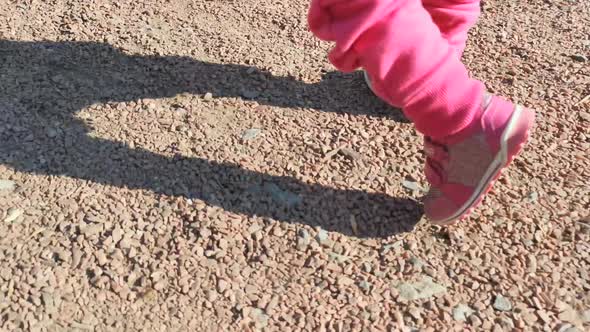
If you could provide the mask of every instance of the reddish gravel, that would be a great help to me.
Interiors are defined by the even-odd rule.
[[[400,112],[377,100],[364,85],[361,74],[338,74],[325,59],[330,46],[315,39],[306,29],[307,0],[176,1],[129,1],[1,0],[0,5],[0,277],[0,330],[5,331],[393,331],[586,331],[590,329],[590,25],[590,1],[485,1],[483,16],[468,45],[464,61],[490,89],[538,110],[538,122],[530,145],[469,220],[449,228],[436,228],[423,219],[419,198],[426,185],[422,172],[422,140]]]

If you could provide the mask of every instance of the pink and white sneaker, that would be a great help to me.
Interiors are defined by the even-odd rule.
[[[450,225],[467,216],[480,203],[484,196],[491,188],[493,183],[500,175],[502,169],[508,166],[512,160],[520,151],[526,142],[534,122],[535,115],[532,110],[517,106],[499,97],[487,95],[482,105],[481,113],[477,115],[470,125],[459,133],[445,138],[435,140],[425,137],[425,151],[427,158],[425,165],[426,176],[431,185],[429,192],[423,199],[425,214],[432,223],[439,225]]]

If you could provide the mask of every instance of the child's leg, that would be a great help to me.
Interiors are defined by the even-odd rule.
[[[476,23],[481,11],[480,4],[480,0],[422,0],[423,6],[429,13],[440,30],[443,36],[455,50],[460,58],[464,50],[469,31]]]
[[[330,60],[341,71],[353,71],[359,67],[363,67],[371,77],[374,91],[383,99],[393,105],[400,105],[406,115],[425,136],[442,137],[458,132],[469,124],[480,106],[484,91],[483,84],[470,78],[466,69],[455,54],[454,50],[444,38],[428,13],[423,7],[420,0],[313,0],[309,16],[310,29],[320,38],[336,43],[329,55]]]
[[[475,25],[480,14],[480,0],[422,0],[422,3],[439,29],[443,37],[449,42],[450,46],[454,49],[457,56],[461,58],[466,45],[469,30]],[[370,89],[374,91],[369,76],[365,70],[364,77],[366,82]],[[399,105],[394,106],[399,107]]]
[[[471,79],[452,46],[443,37],[439,29],[423,6],[420,0],[313,0],[309,14],[310,28],[320,39],[336,42],[329,55],[331,62],[341,71],[353,71],[360,67],[364,68],[372,79],[374,91],[385,100],[393,105],[401,105],[406,116],[413,121],[417,129],[426,136],[426,175],[432,186],[425,200],[425,212],[430,219],[439,224],[448,224],[468,214],[481,200],[483,195],[500,172],[520,150],[525,141],[534,118],[532,111],[519,108],[497,97],[484,98],[484,87],[481,82]]]

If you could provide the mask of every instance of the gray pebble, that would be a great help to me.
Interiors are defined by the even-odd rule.
[[[406,300],[410,301],[420,299],[429,298],[437,294],[446,293],[446,288],[442,285],[435,283],[428,277],[424,277],[423,280],[415,283],[403,283],[399,284],[396,288],[398,289],[400,297]]]
[[[327,231],[323,229],[319,229],[319,230],[315,238],[321,245],[325,245],[329,244],[329,236]]]
[[[359,283],[359,287],[366,292],[369,292],[371,288],[372,284],[366,281],[367,280],[363,280]]]
[[[7,212],[7,217],[3,220],[8,223],[8,222],[12,222],[17,220],[23,213],[23,210],[16,208],[9,208]]]
[[[465,321],[475,312],[470,307],[464,304],[458,304],[453,310],[453,318],[458,321]]]
[[[255,138],[261,133],[261,129],[253,128],[245,130],[241,137],[243,141],[244,140],[250,140]]]
[[[298,232],[298,236],[303,239],[309,239],[310,237],[309,233],[306,229],[300,228]]]
[[[539,195],[537,192],[533,191],[528,195],[527,200],[530,203],[534,203],[538,201]]]
[[[10,180],[0,180],[0,191],[12,191],[14,190],[16,186],[15,182],[14,182]]]
[[[421,189],[417,182],[410,181],[406,180],[404,180],[403,179],[402,184],[404,187],[413,191],[420,191]]]
[[[258,327],[262,328],[266,327],[268,324],[269,317],[264,312],[264,311],[258,308],[254,308],[250,313],[250,317],[254,319]]]
[[[510,301],[502,295],[498,294],[495,299],[494,303],[493,304],[493,308],[500,311],[509,311],[512,309],[512,305]]]
[[[311,238],[308,232],[304,229],[300,229],[298,232],[297,243],[297,249],[303,251],[309,246]]]
[[[57,130],[56,130],[52,128],[48,128],[47,131],[47,135],[49,138],[53,138],[57,136],[58,134]]]

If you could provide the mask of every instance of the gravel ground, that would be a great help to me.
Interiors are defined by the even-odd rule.
[[[307,0],[175,1],[0,0],[0,329],[4,331],[255,331],[414,331],[490,330],[495,331],[582,331],[590,329],[590,131],[590,2],[581,0],[485,1],[483,18],[473,33],[464,59],[476,77],[484,79],[490,89],[540,111],[532,143],[468,221],[449,228],[433,227],[423,220],[419,199],[426,184],[422,172],[421,138],[401,114],[376,99],[364,85],[361,74],[339,74],[326,61],[327,44],[319,42],[306,29]]]

